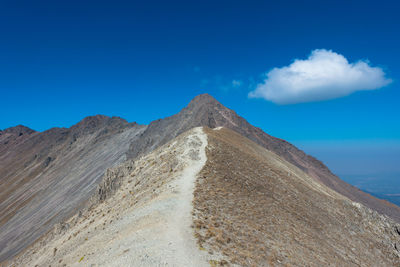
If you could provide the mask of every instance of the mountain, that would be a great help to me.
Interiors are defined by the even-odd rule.
[[[0,226],[0,261],[16,254],[52,228],[54,224],[63,220],[75,212],[93,193],[107,168],[111,167],[125,160],[130,141],[138,136],[145,127],[135,124],[131,124],[120,118],[99,115],[86,118],[70,128],[53,128],[42,133],[34,131],[22,126],[12,127],[1,132],[0,155]]]
[[[194,98],[182,111],[177,114],[167,118],[154,121],[150,124],[142,134],[140,138],[131,143],[128,153],[128,158],[134,158],[141,154],[146,153],[161,145],[166,143],[180,134],[194,127],[205,126],[210,128],[221,127],[225,127],[232,130],[253,141],[265,148],[275,153],[281,157],[302,170],[320,182],[352,200],[363,204],[370,208],[388,216],[400,223],[400,207],[386,201],[378,199],[345,182],[331,172],[323,163],[311,156],[306,154],[302,151],[286,141],[269,135],[258,128],[253,126],[244,119],[236,114],[236,112],[225,107],[214,98],[208,94],[203,94]]]
[[[68,265],[139,266],[371,266],[397,266],[400,262],[400,225],[361,204],[354,202],[321,183],[297,167],[270,151],[241,135],[224,127],[213,128],[197,127],[185,132],[151,152],[108,170],[86,209],[60,224],[12,261],[9,265],[28,266]]]
[[[350,218],[383,225],[387,222],[371,209],[400,223],[400,207],[376,198],[344,182],[336,176],[321,162],[303,152],[284,140],[270,136],[248,122],[207,94],[203,94],[196,97],[176,115],[151,122],[149,126],[130,123],[121,118],[98,115],[86,118],[70,128],[53,128],[44,132],[37,132],[23,126],[6,129],[0,132],[0,211],[0,262],[9,259],[33,245],[42,246],[37,240],[53,240],[54,236],[64,236],[66,231],[74,236],[77,232],[71,232],[67,229],[88,216],[107,216],[99,207],[116,194],[122,198],[115,202],[118,207],[128,205],[124,199],[129,195],[121,189],[123,184],[129,188],[127,174],[133,169],[144,172],[155,170],[150,176],[133,176],[139,183],[134,195],[141,195],[142,185],[146,185],[145,190],[156,191],[152,183],[146,184],[151,180],[156,184],[163,179],[158,166],[143,162],[143,158],[151,156],[157,159],[157,165],[164,166],[163,161],[170,162],[167,158],[157,158],[162,149],[174,153],[165,148],[166,144],[173,145],[175,141],[184,146],[178,137],[187,133],[197,127],[204,127],[207,136],[211,141],[214,132],[206,130],[223,128],[223,132],[228,131],[241,137],[243,142],[253,142],[257,148],[250,151],[268,151],[270,156],[260,160],[261,164],[268,164],[268,160],[277,157],[286,167],[279,166],[277,170],[283,178],[287,169],[286,178],[294,184],[307,177],[308,188],[300,190],[303,201],[307,223],[313,223],[312,215],[316,215],[316,210],[307,210],[315,207],[318,198],[313,200],[304,193],[319,187],[336,201],[329,201],[317,209],[335,222],[344,218],[327,216],[331,213],[340,213],[341,206],[336,205],[337,199],[345,199],[351,208],[348,213],[357,212],[352,207],[358,207],[361,202],[362,215]],[[333,226],[329,221],[320,219],[315,228],[307,228],[307,234],[311,234]],[[288,211],[300,208],[293,204],[296,199],[286,199],[290,203],[280,203]],[[182,156],[176,155],[170,165],[170,171],[180,164]],[[394,224],[388,219],[386,230],[393,234]],[[257,195],[247,195],[248,201],[257,202]],[[385,236],[382,240],[394,247],[393,240]],[[337,232],[344,227],[349,227],[349,225],[339,224],[334,225]],[[241,163],[232,159],[225,162],[228,166]],[[208,249],[217,245],[198,241]],[[113,218],[121,217],[125,210],[118,210]],[[252,160],[262,157],[250,152]],[[255,194],[257,191],[257,181],[252,181]],[[267,177],[261,175],[260,186]],[[89,232],[101,234],[96,228]],[[237,152],[249,154],[249,149],[242,151]],[[137,162],[141,162],[139,169],[135,169]],[[69,226],[59,224],[67,220]],[[246,196],[241,196],[240,201],[246,201]],[[301,173],[292,178],[292,172]],[[53,229],[54,225],[58,225],[55,235]],[[138,208],[131,203],[133,212]],[[235,142],[238,140],[225,140],[224,142]],[[248,181],[236,181],[247,185]],[[283,223],[279,218],[274,223]],[[305,227],[304,223],[294,227]],[[327,203],[334,206],[330,210]],[[278,212],[277,218],[284,215]],[[267,193],[265,188],[259,192]],[[293,217],[288,217],[294,224]],[[197,231],[197,236],[204,234]],[[92,210],[86,210],[93,205]],[[73,216],[74,221],[68,221]],[[253,174],[250,169],[248,175]],[[289,182],[282,185],[289,186]],[[97,209],[96,214],[91,211]],[[297,219],[302,220],[300,214]],[[223,211],[222,207],[217,209]]]
[[[33,134],[37,132],[27,127],[22,125],[17,125],[19,126],[12,127],[4,130],[0,130],[0,155],[4,155],[7,153],[8,149],[22,142],[28,138]]]

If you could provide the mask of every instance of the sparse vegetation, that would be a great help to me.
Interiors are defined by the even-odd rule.
[[[382,265],[383,261],[387,263],[399,262],[399,258],[390,243],[395,242],[391,233],[385,237],[390,244],[383,246],[381,242],[383,236],[374,229],[370,229],[371,225],[360,223],[362,215],[353,208],[348,200],[333,193],[325,187],[317,187],[314,180],[292,165],[281,160],[274,154],[266,151],[252,142],[226,129],[215,131],[207,129],[209,145],[207,149],[207,162],[199,175],[194,194],[194,228],[199,247],[205,249],[211,254],[215,252],[224,255],[229,262],[243,266],[287,265],[292,266],[324,266],[330,264],[341,266],[357,265],[357,262],[366,262],[371,266]],[[211,261],[211,266],[218,266],[216,261]],[[375,220],[370,216],[369,221]],[[388,228],[389,233],[394,231]]]
[[[372,212],[367,214],[363,207],[352,204],[349,200],[332,193],[324,187],[317,187],[314,180],[298,169],[257,145],[231,131],[222,129],[218,131],[205,130],[209,132],[207,152],[208,160],[198,177],[193,200],[194,210],[187,209],[187,215],[193,215],[192,229],[199,246],[194,250],[202,255],[209,253],[209,258],[203,260],[213,266],[228,266],[232,265],[249,266],[303,266],[326,266],[330,264],[341,266],[356,266],[365,261],[371,266],[385,266],[398,260],[394,251],[398,248],[400,232],[390,228],[391,224]],[[116,180],[110,179],[104,185],[115,186],[115,180],[120,186],[115,191],[102,187],[107,193],[105,198],[101,201],[94,202],[93,208],[84,209],[68,223],[72,226],[62,235],[63,244],[56,239],[47,245],[45,252],[40,246],[36,246],[39,255],[43,255],[43,267],[60,260],[54,256],[63,257],[63,264],[75,264],[78,259],[86,264],[99,259],[105,254],[110,253],[104,244],[117,244],[114,248],[113,255],[134,254],[136,249],[118,246],[122,243],[108,241],[121,240],[138,229],[145,230],[149,225],[153,225],[156,233],[166,220],[154,220],[153,214],[145,212],[149,202],[157,203],[157,214],[162,203],[168,203],[170,195],[183,191],[175,182],[177,177],[176,172],[182,171],[185,164],[174,159],[177,155],[161,154],[161,159],[166,161],[149,166],[149,157],[159,156],[162,150],[144,157],[134,165],[131,160],[107,173]],[[148,242],[149,232],[142,238],[134,238],[139,242]],[[163,211],[171,215],[172,205],[168,205]],[[138,220],[135,216],[141,212],[146,215]],[[99,233],[103,234],[104,240],[97,239]],[[51,258],[51,249],[58,248]],[[173,224],[172,228],[177,226],[176,220],[172,220]],[[172,164],[174,172],[169,171]],[[138,205],[137,211],[132,205]],[[168,193],[162,196],[163,191]],[[161,201],[157,202],[158,195]]]

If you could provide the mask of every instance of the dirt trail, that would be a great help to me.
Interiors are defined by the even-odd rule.
[[[121,188],[111,197],[80,216],[72,217],[68,223],[71,227],[61,234],[56,235],[51,241],[41,245],[37,244],[29,251],[20,257],[15,263],[23,265],[36,266],[53,265],[82,266],[209,266],[208,261],[210,257],[205,251],[201,251],[196,243],[192,226],[192,206],[193,194],[196,177],[206,162],[205,148],[207,144],[207,137],[202,128],[198,127],[188,132],[150,154],[134,162],[128,162],[119,167],[126,177],[122,178]]]

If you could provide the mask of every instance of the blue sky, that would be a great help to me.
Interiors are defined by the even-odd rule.
[[[389,146],[393,151],[384,157],[400,156],[400,90],[398,81],[400,76],[400,22],[398,1],[111,1],[0,1],[0,87],[2,115],[0,119],[0,129],[22,124],[41,131],[54,126],[68,127],[89,115],[100,114],[120,116],[130,121],[146,124],[153,120],[176,113],[198,94],[206,92],[270,134],[290,141],[325,161],[337,172],[353,171],[336,157],[332,159],[332,151],[342,148],[355,157],[367,153],[372,161]],[[355,92],[347,96],[327,100],[292,104],[279,104],[260,98],[249,98],[248,94],[264,82],[265,74],[273,69],[290,65],[296,59],[307,59],[314,49],[325,49],[344,56],[351,64],[362,59],[374,67],[379,67],[392,82],[381,89]],[[383,168],[400,172],[395,164],[386,165],[383,161],[376,170]]]

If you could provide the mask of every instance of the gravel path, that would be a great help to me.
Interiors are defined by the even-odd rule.
[[[44,244],[37,244],[14,263],[18,265],[29,266],[55,266],[122,266],[209,266],[208,262],[210,255],[204,251],[200,250],[196,242],[192,226],[193,194],[196,178],[206,161],[205,147],[207,146],[207,137],[202,128],[195,128],[176,139],[137,161],[118,168],[123,172],[124,168],[131,171],[126,173],[120,189],[111,197],[104,202],[79,217],[75,216],[67,222],[70,226],[68,230],[53,237],[51,241]]]

